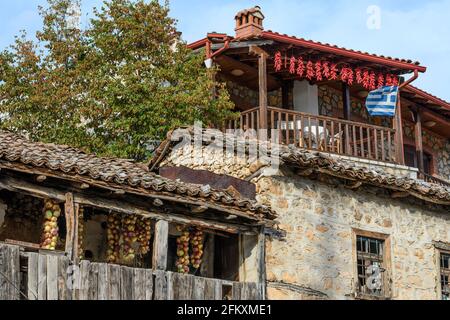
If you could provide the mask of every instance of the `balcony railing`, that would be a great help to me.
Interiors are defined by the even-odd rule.
[[[422,172],[420,172],[421,178],[423,178],[423,180],[430,183],[434,183],[442,186],[450,188],[450,182],[433,176]]]
[[[396,163],[395,154],[395,130],[390,128],[349,121],[323,116],[318,116],[300,112],[271,107],[268,107],[268,113],[267,117],[269,138],[274,142],[290,145],[294,145],[306,149],[331,153],[350,156],[379,161],[392,162]],[[247,130],[252,129],[258,131],[260,128],[260,108],[255,108],[241,113],[240,119],[229,124],[229,129],[238,129]]]

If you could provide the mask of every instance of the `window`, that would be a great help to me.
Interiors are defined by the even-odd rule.
[[[410,145],[406,145],[404,146],[405,158],[405,164],[410,167],[417,168],[418,168],[419,164],[418,163],[418,159],[415,147]],[[424,152],[424,160],[423,158],[424,165],[423,172],[429,175],[432,175],[433,171],[432,169],[433,159],[432,155],[426,152]]]
[[[450,253],[445,253],[441,252],[440,257],[440,268],[441,288],[441,292],[442,300],[450,300],[450,286],[449,282],[450,278]]]
[[[387,245],[386,244],[388,238],[384,235],[378,235],[367,232],[356,233],[356,260],[357,270],[356,293],[358,298],[384,298],[388,297],[388,286],[387,263],[389,256],[388,252],[386,252]]]

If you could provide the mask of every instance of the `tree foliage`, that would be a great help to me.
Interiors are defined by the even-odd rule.
[[[98,154],[131,158],[141,160],[149,156],[148,145],[153,141],[162,139],[170,129],[180,126],[191,125],[198,119],[207,125],[221,125],[225,119],[234,118],[233,107],[224,84],[219,84],[213,80],[213,74],[216,70],[202,67],[205,54],[195,54],[187,48],[176,28],[176,21],[170,17],[168,2],[162,5],[157,1],[110,0],[104,2],[102,7],[94,10],[89,26],[81,30],[68,24],[68,9],[72,0],[48,0],[48,7],[39,9],[44,22],[42,30],[36,33],[36,41],[28,40],[25,33],[19,36],[11,47],[0,54],[0,111],[2,115],[1,128],[26,133],[32,139],[76,146]]]

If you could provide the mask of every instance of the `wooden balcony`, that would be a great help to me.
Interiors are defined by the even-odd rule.
[[[396,158],[395,130],[390,128],[344,120],[323,116],[318,116],[300,112],[272,107],[267,107],[267,136],[272,142],[295,146],[310,150],[355,157],[371,160],[397,163]],[[261,113],[260,108],[254,108],[241,113],[240,119],[229,123],[227,128],[232,129],[252,130],[260,131],[260,119]]]

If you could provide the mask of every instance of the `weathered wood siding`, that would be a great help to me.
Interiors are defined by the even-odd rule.
[[[21,253],[27,258],[26,275],[21,277],[20,270],[20,247],[0,244],[0,300],[17,300],[26,298],[32,300],[192,300],[223,300],[223,287],[232,287],[231,300],[258,300],[263,299],[262,294],[263,290],[262,285],[254,283],[240,283],[197,277],[164,271],[132,268],[123,266],[101,263],[92,263],[88,261],[82,261],[77,268],[73,266],[67,257],[59,255],[31,253]],[[27,289],[20,293],[21,281],[25,281]]]

